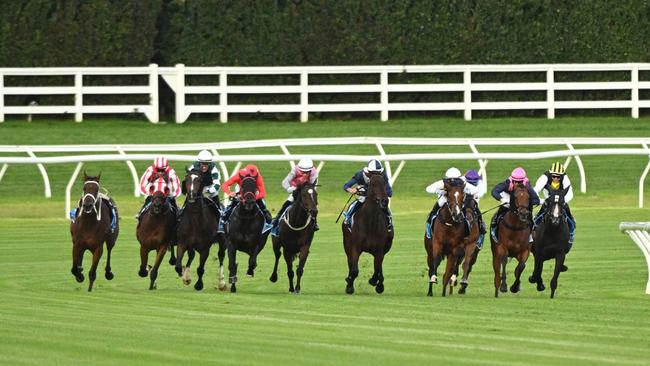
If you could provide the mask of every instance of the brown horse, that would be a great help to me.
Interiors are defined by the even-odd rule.
[[[141,246],[140,251],[141,263],[138,275],[142,277],[150,276],[150,285],[149,289],[152,290],[156,288],[156,280],[160,265],[172,240],[176,227],[176,216],[167,200],[169,193],[165,178],[161,177],[152,186],[152,199],[150,207],[142,216],[136,230],[136,236]],[[156,258],[153,267],[148,267],[148,255],[151,250],[156,250]]]
[[[493,259],[495,297],[498,297],[499,291],[503,292],[507,292],[506,275],[506,266],[508,258],[511,257],[518,259],[518,264],[515,270],[515,281],[510,288],[510,292],[517,293],[520,289],[520,276],[523,271],[531,249],[531,244],[529,238],[532,229],[531,224],[531,211],[530,197],[527,186],[521,183],[516,183],[510,198],[510,205],[509,209],[497,225],[498,240],[490,236]]]
[[[477,246],[477,242],[479,238],[480,234],[478,215],[478,207],[476,202],[471,195],[466,197],[465,202],[465,216],[469,226],[469,233],[464,242],[464,246],[465,250],[463,262],[463,275],[461,281],[460,280],[461,287],[458,291],[459,294],[465,294],[469,283],[468,281],[468,277],[476,261],[480,251]],[[458,274],[458,268],[455,273]]]
[[[205,263],[209,256],[209,250],[214,242],[219,242],[219,249],[218,256],[220,264],[219,289],[225,289],[225,284],[223,272],[223,261],[225,257],[225,244],[220,236],[216,235],[219,218],[208,204],[207,199],[202,196],[202,188],[200,184],[200,172],[191,169],[186,175],[182,184],[182,190],[186,195],[186,199],[182,214],[177,224],[177,253],[175,269],[178,275],[183,277],[183,281],[187,286],[190,282],[189,267],[195,251],[200,254],[200,261],[197,270],[198,279],[193,287],[198,291],[203,289],[203,278]],[[182,259],[186,250],[188,253],[189,259],[185,268],[182,267]]]
[[[317,193],[315,189],[315,185],[310,183],[305,183],[298,186],[293,193],[293,203],[285,212],[279,222],[279,234],[276,236],[272,236],[273,248],[275,255],[275,263],[273,272],[270,278],[271,282],[277,282],[277,272],[279,259],[284,248],[284,256],[287,266],[287,273],[289,280],[289,292],[300,294],[301,280],[312,240],[314,235],[314,219],[318,213],[317,204]],[[296,271],[297,275],[297,280],[295,288],[293,282],[294,275],[293,268],[293,261],[298,254],[299,256],[299,263]]]
[[[450,295],[453,294],[453,287],[456,282],[456,276],[453,271],[457,266],[464,252],[464,240],[466,228],[466,222],[462,206],[464,201],[464,184],[456,184],[452,185],[450,181],[445,181],[444,185],[446,193],[447,202],[441,207],[433,227],[433,234],[430,238],[424,237],[424,245],[427,252],[427,259],[429,270],[429,279],[428,296],[433,296],[432,287],[434,283],[437,283],[437,269],[443,258],[447,257],[446,269],[443,278],[443,285],[442,296],[446,295],[447,284],[450,286]]]
[[[72,251],[73,263],[71,272],[79,283],[84,281],[82,264],[85,251],[87,250],[93,253],[93,259],[90,271],[88,272],[89,282],[88,292],[92,291],[93,284],[96,278],[96,272],[99,261],[103,253],[103,244],[106,243],[107,251],[107,260],[105,270],[105,277],[108,281],[114,278],[110,265],[111,251],[115,244],[119,233],[119,219],[115,208],[115,227],[111,229],[111,208],[107,201],[111,201],[112,206],[115,207],[110,198],[100,195],[99,188],[100,174],[96,177],[87,176],[84,171],[83,195],[79,202],[79,212],[70,226],[73,245]]]
[[[349,272],[347,279],[346,293],[350,294],[354,293],[354,282],[359,273],[358,264],[359,256],[363,251],[374,255],[374,272],[369,281],[370,285],[375,286],[376,293],[382,293],[384,289],[384,279],[382,266],[384,257],[391,248],[394,235],[394,231],[389,229],[385,211],[389,201],[383,176],[379,174],[371,174],[368,186],[368,190],[365,201],[355,214],[354,223],[350,232],[346,223],[342,223],[343,241],[348,262]]]

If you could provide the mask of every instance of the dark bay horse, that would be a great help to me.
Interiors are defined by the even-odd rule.
[[[265,222],[264,214],[256,203],[256,197],[257,185],[254,177],[246,177],[242,180],[239,203],[233,210],[226,228],[226,244],[228,252],[229,264],[229,281],[231,284],[231,292],[236,292],[237,270],[236,254],[237,250],[247,253],[249,256],[247,275],[254,276],[254,270],[257,265],[257,257],[264,247],[270,231],[262,232]]]
[[[198,279],[194,286],[195,290],[202,290],[205,263],[209,257],[209,252],[211,245],[219,240],[216,233],[219,219],[202,195],[202,188],[200,182],[200,172],[191,169],[186,175],[182,184],[182,192],[187,195],[182,214],[177,225],[177,255],[175,269],[179,276],[183,276],[183,281],[187,286],[190,282],[189,267],[196,251],[200,256],[199,266],[197,270]],[[225,289],[225,282],[223,276],[223,262],[225,255],[225,245],[223,241],[219,241],[219,250],[218,254],[220,266],[219,289]],[[189,260],[185,268],[182,267],[182,259],[185,251],[188,251]]]
[[[363,251],[374,255],[374,272],[369,281],[370,285],[375,286],[375,291],[381,294],[384,290],[384,278],[382,265],[384,257],[390,250],[394,236],[394,231],[390,231],[385,212],[389,201],[383,177],[379,174],[372,174],[369,181],[368,190],[365,201],[355,214],[354,221],[351,232],[345,223],[342,224],[343,242],[348,261],[349,273],[347,279],[346,293],[350,294],[354,293],[354,282],[359,273],[358,264],[359,257]]]
[[[464,246],[465,250],[463,262],[463,275],[461,281],[461,287],[458,292],[460,294],[465,294],[469,284],[468,277],[476,261],[480,251],[477,246],[477,242],[480,235],[479,221],[478,216],[478,205],[474,198],[469,194],[465,199],[465,215],[469,228],[469,233],[464,242]],[[458,268],[455,273],[458,274]]]
[[[444,181],[447,202],[441,207],[433,227],[433,233],[430,238],[424,237],[424,245],[427,252],[427,261],[429,269],[429,279],[428,296],[433,296],[432,287],[434,283],[437,283],[437,269],[443,258],[447,258],[446,268],[443,277],[443,285],[442,296],[446,295],[447,284],[450,286],[450,294],[453,294],[453,287],[456,281],[456,275],[454,272],[464,252],[464,240],[466,228],[466,222],[463,208],[464,196],[464,184],[456,184],[452,185],[450,181]]]
[[[300,291],[301,278],[303,274],[304,268],[314,234],[314,218],[317,214],[317,193],[315,189],[315,185],[310,183],[305,183],[298,186],[293,193],[293,203],[287,210],[279,222],[279,236],[272,236],[273,248],[275,255],[275,263],[273,272],[270,278],[271,282],[277,282],[277,272],[279,259],[284,248],[284,256],[287,266],[287,273],[289,281],[289,292],[298,294]],[[297,280],[295,288],[293,282],[294,275],[293,266],[293,261],[298,254],[299,256],[299,263],[296,271],[297,275]]]
[[[108,281],[114,278],[110,265],[111,251],[115,244],[119,233],[119,218],[115,209],[115,226],[112,230],[111,207],[100,194],[100,174],[96,177],[87,176],[84,171],[83,195],[79,202],[79,212],[75,219],[70,226],[73,245],[72,252],[73,263],[71,271],[78,282],[83,282],[84,278],[82,264],[85,251],[90,251],[93,255],[92,265],[88,273],[89,281],[88,292],[92,291],[93,284],[96,278],[96,271],[103,252],[103,244],[106,243],[107,253],[107,258],[105,270],[105,277]]]
[[[142,216],[136,230],[136,236],[141,245],[140,252],[141,264],[138,273],[140,277],[150,276],[150,285],[149,289],[152,290],[156,288],[156,280],[159,268],[162,261],[171,242],[176,229],[176,215],[167,201],[167,197],[170,192],[164,177],[159,177],[152,186],[152,202],[149,208]],[[148,255],[151,250],[156,250],[156,257],[153,267],[148,267]]]
[[[529,238],[532,229],[531,224],[531,211],[530,197],[527,186],[521,183],[516,183],[510,198],[510,206],[507,212],[497,225],[498,241],[495,241],[491,234],[490,238],[493,260],[495,295],[497,298],[499,291],[507,293],[506,274],[506,266],[508,258],[511,257],[518,259],[518,264],[515,270],[515,281],[510,288],[510,292],[517,293],[520,289],[520,276],[523,271],[530,252],[531,246]]]
[[[569,245],[569,224],[567,223],[565,202],[564,197],[570,188],[568,187],[563,190],[555,190],[549,189],[549,196],[546,201],[547,209],[541,222],[535,229],[533,235],[534,240],[532,250],[535,261],[533,274],[529,278],[529,282],[536,283],[538,291],[544,291],[545,287],[542,278],[544,260],[555,259],[555,266],[551,283],[551,298],[554,298],[555,292],[557,288],[557,281],[562,268]]]

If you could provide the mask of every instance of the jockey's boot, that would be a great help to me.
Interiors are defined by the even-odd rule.
[[[350,220],[356,212],[360,207],[362,203],[360,201],[356,200],[350,205],[350,206],[345,214],[344,224],[349,227],[350,227]]]
[[[286,200],[278,212],[276,216],[273,220],[272,223],[273,227],[276,227],[278,224],[280,219],[284,212],[291,204],[292,203],[288,200]]]

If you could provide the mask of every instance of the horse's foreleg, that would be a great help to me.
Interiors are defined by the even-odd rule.
[[[562,267],[564,263],[566,255],[564,251],[560,250],[556,257],[554,272],[553,276],[550,283],[551,287],[551,298],[554,298],[555,292],[557,288],[558,280],[561,270]]]
[[[149,274],[150,276],[150,290],[156,289],[156,281],[158,273],[158,270],[161,264],[167,250],[167,246],[164,245],[159,247],[158,246],[155,262]]]
[[[95,250],[93,253],[93,258],[92,265],[89,271],[89,283],[88,292],[91,292],[92,290],[93,285],[96,278],[96,272],[99,262],[100,259],[103,253],[103,245],[99,245]]]
[[[432,287],[432,286],[434,282],[434,275],[433,262],[434,260],[432,252],[433,251],[427,250],[427,254],[428,274],[429,279],[428,290],[427,296],[433,296]]]
[[[231,285],[231,292],[236,292],[237,273],[236,252],[236,248],[232,242],[228,241],[227,248],[229,260],[229,282]]]
[[[506,278],[507,278],[506,266],[508,261],[508,257],[507,250],[505,250],[505,254],[501,257],[501,280],[500,291],[504,293],[508,291]]]
[[[149,249],[144,247],[146,246],[141,244],[140,250],[140,254],[141,264],[138,273],[139,276],[145,278],[148,274],[147,266],[148,264],[148,255]]]
[[[545,287],[543,283],[543,279],[542,277],[544,261],[540,254],[538,255],[534,255],[534,268],[533,273],[528,279],[530,283],[535,283],[538,291],[544,291]]]
[[[281,254],[281,246],[279,240],[280,239],[273,239],[273,249],[275,257],[275,259],[273,271],[269,279],[271,282],[275,283],[277,280],[277,273],[279,261]]]
[[[349,273],[346,279],[347,286],[346,287],[346,294],[354,294],[354,282],[359,273],[358,267],[359,253],[353,248],[347,253],[348,261]]]
[[[287,266],[287,274],[289,282],[289,292],[293,292],[295,291],[293,281],[294,277],[293,264],[293,255],[287,254],[289,253],[285,250],[283,254],[284,254],[284,258]]]
[[[175,270],[177,273],[180,278],[183,274],[182,259],[184,254],[186,250],[186,248],[184,244],[178,243],[177,246],[177,253],[175,265]]]
[[[249,257],[247,273],[248,276],[254,277],[254,271],[257,265],[257,256],[259,252],[259,246],[256,246]]]
[[[495,297],[498,297],[500,287],[501,283],[501,279],[500,270],[502,262],[499,252],[497,247],[493,252],[493,261],[494,281],[495,293]]]
[[[204,273],[204,267],[206,262],[209,257],[209,246],[200,251],[200,260],[199,265],[197,269],[197,274],[198,278],[194,286],[195,290],[199,291],[203,289],[203,282],[202,278]]]
[[[384,252],[379,252],[374,255],[374,272],[372,277],[370,281],[369,281],[371,285],[375,286],[375,291],[379,294],[383,293],[384,289],[384,284],[383,269],[382,264],[383,266]]]
[[[170,265],[175,266],[176,262],[176,257],[175,253],[173,249],[174,249],[172,244],[169,244],[168,248],[170,252],[169,266]]]
[[[511,293],[516,293],[520,291],[520,277],[522,273],[525,268],[527,259],[529,255],[529,251],[527,249],[526,251],[522,253],[517,257],[519,262],[515,270],[515,280],[513,284],[510,288]]]
[[[223,239],[223,238],[219,240],[218,258],[219,260],[219,270],[218,285],[218,289],[222,291],[226,289],[226,286],[224,272],[224,261],[226,249],[226,245]]]
[[[107,259],[105,269],[105,277],[107,280],[111,280],[114,278],[114,274],[112,272],[110,263],[111,261],[111,257],[112,249],[115,243],[115,242],[109,239],[106,244],[107,244]]]
[[[301,284],[301,279],[304,272],[304,268],[306,263],[307,258],[309,254],[309,245],[304,245],[300,247],[299,261],[298,266],[296,271],[297,275],[297,280],[295,289],[294,293],[298,294],[299,292],[300,294]]]
[[[446,296],[446,289],[449,284],[450,290],[450,295],[454,294],[453,293],[453,281],[452,277],[456,263],[456,256],[452,249],[452,252],[447,256],[447,260],[445,270],[443,277],[443,284],[442,297]]]
[[[83,268],[82,269],[83,256],[84,250],[78,245],[73,243],[72,253],[73,261],[72,265],[71,272],[75,277],[76,281],[80,283],[84,281]]]
[[[461,287],[458,292],[460,294],[466,294],[466,289],[468,285],[468,277],[471,272],[474,260],[475,262],[476,244],[469,246],[466,251],[465,256],[463,260],[463,275],[461,281]]]

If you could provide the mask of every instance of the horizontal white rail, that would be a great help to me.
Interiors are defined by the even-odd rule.
[[[44,181],[46,197],[49,197],[49,181],[44,164],[77,163],[77,171],[85,162],[116,161],[125,161],[131,173],[135,195],[139,195],[139,176],[131,161],[150,161],[162,154],[175,161],[194,161],[196,152],[205,149],[210,149],[219,163],[224,177],[230,176],[225,162],[260,161],[288,161],[293,167],[294,161],[306,156],[321,162],[334,161],[365,162],[372,158],[378,158],[384,162],[390,181],[394,183],[402,170],[406,161],[425,160],[478,160],[479,172],[487,182],[487,164],[490,159],[526,160],[554,158],[564,158],[567,167],[574,158],[580,175],[580,192],[585,193],[587,188],[585,171],[580,156],[613,155],[635,155],[650,156],[650,138],[501,138],[494,139],[480,138],[471,139],[457,138],[402,138],[380,137],[346,137],[336,138],[281,139],[182,144],[116,145],[38,145],[34,146],[0,145],[0,153],[25,154],[29,156],[0,156],[1,171],[0,180],[10,164],[38,164]],[[307,154],[292,154],[288,147],[299,146],[340,146],[375,145],[379,154],[371,155]],[[385,151],[386,146],[468,146],[468,152],[390,154]],[[549,146],[549,151],[527,152],[479,152],[481,146]],[[231,155],[223,153],[230,149],[250,149],[276,147],[282,152],[277,154]],[[639,207],[643,207],[643,195],[645,179],[650,171],[650,160],[639,180]],[[38,157],[35,153],[87,153],[83,155],[72,155]],[[390,161],[400,161],[398,167],[393,172]],[[183,152],[192,152],[192,154],[177,154]],[[586,148],[576,148],[584,144]],[[72,179],[67,188],[72,187]]]
[[[648,269],[648,281],[646,285],[646,294],[650,294],[650,222],[620,222],[619,228],[621,231],[628,234],[641,250],[645,257]]]

